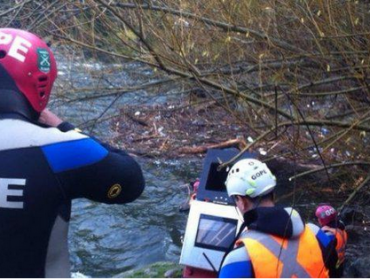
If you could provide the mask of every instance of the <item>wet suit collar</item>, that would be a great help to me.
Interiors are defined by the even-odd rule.
[[[248,229],[255,230],[265,233],[285,238],[290,238],[297,234],[301,234],[294,229],[295,228],[301,227],[304,222],[296,211],[294,217],[287,208],[284,208],[280,206],[274,206],[272,207],[259,207],[249,211],[244,214],[244,226],[248,227]]]

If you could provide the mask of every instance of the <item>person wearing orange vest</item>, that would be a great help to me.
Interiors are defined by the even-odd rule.
[[[345,252],[348,238],[344,223],[339,219],[337,212],[331,205],[325,204],[321,204],[316,208],[315,214],[317,218],[322,230],[330,237],[335,240],[336,244],[336,249],[338,256],[338,261],[336,265],[336,277],[342,277],[343,273],[343,266],[345,259]]]
[[[327,278],[333,274],[337,260],[337,254],[334,247],[334,243],[320,228],[313,224],[305,224],[297,211],[292,208],[286,208],[275,205],[273,191],[276,185],[276,179],[265,163],[254,159],[243,159],[236,163],[228,173],[226,184],[228,195],[234,199],[237,209],[243,216],[244,221],[233,248],[224,256],[219,273],[219,278],[291,278],[295,277],[304,278]]]

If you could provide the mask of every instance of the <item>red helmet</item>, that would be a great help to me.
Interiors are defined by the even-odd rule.
[[[331,222],[336,220],[337,216],[337,212],[332,206],[325,204],[324,204],[317,207],[315,214],[321,226],[323,226],[327,225]]]
[[[39,113],[44,110],[47,105],[53,85],[57,75],[56,61],[52,52],[45,42],[35,35],[26,31],[14,29],[0,28],[0,64],[10,76],[19,90],[27,99],[35,111]]]

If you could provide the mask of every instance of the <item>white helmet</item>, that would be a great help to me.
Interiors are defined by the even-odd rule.
[[[269,193],[273,190],[276,185],[276,178],[269,169],[266,164],[254,159],[244,159],[237,162],[231,169],[228,174],[226,182],[227,191],[229,196],[235,195],[248,196],[252,198],[265,195]]]

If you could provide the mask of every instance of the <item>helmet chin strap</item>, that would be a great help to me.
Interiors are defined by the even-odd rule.
[[[243,213],[241,212],[239,208],[235,205],[235,209],[239,219],[242,221],[244,221]]]

